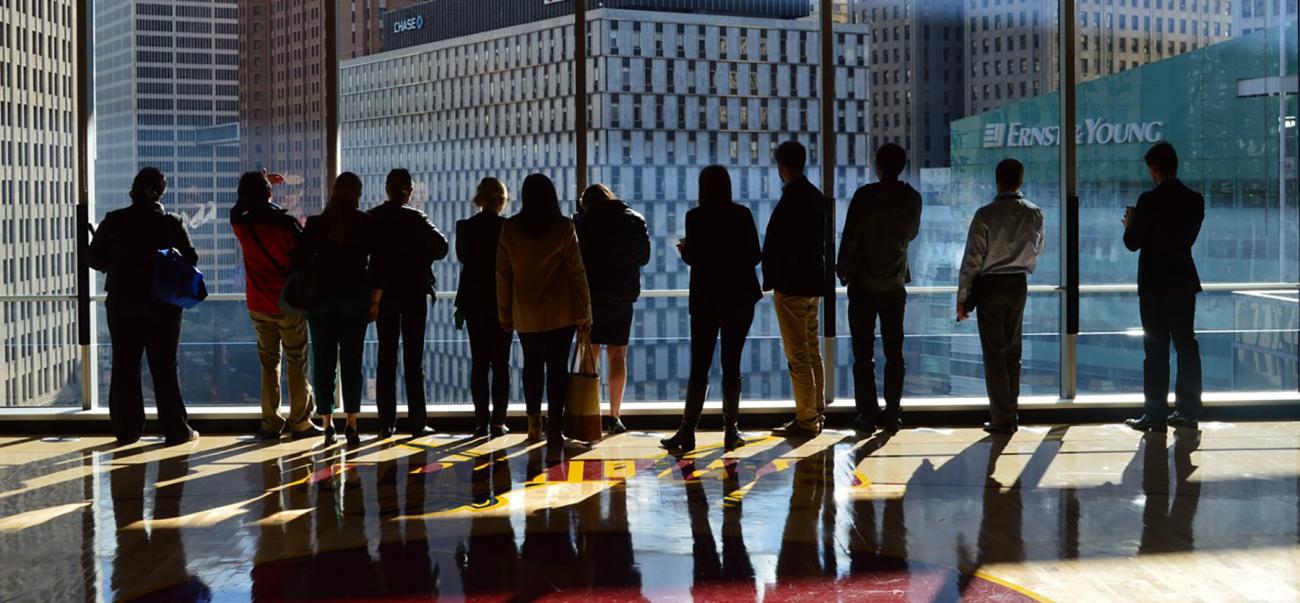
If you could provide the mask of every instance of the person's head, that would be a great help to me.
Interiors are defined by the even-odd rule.
[[[534,174],[526,178],[521,188],[521,209],[517,216],[522,232],[531,236],[542,236],[563,220],[555,187],[551,179],[541,174]]]
[[[1022,163],[1014,159],[1006,159],[997,164],[995,175],[998,193],[1010,193],[1018,191],[1022,186],[1024,179],[1024,167]]]
[[[405,203],[409,201],[413,190],[413,182],[411,174],[407,169],[402,168],[398,168],[390,171],[387,177],[385,187],[389,200],[398,203]]]
[[[1159,142],[1150,148],[1145,154],[1144,159],[1153,180],[1157,185],[1165,180],[1177,177],[1179,160],[1175,148],[1169,142]]]
[[[326,207],[326,211],[337,210],[358,210],[363,188],[362,182],[359,176],[351,172],[344,172],[337,177],[333,184],[330,197]]]
[[[330,197],[321,215],[326,238],[345,245],[355,244],[359,236],[359,224],[353,215],[359,208],[359,204],[362,193],[362,180],[353,172],[344,172],[337,177],[333,184]]]
[[[272,196],[272,186],[265,173],[261,171],[250,171],[243,174],[238,182],[236,207],[246,210],[266,205]]]
[[[875,155],[876,173],[882,181],[891,181],[896,180],[906,167],[908,160],[907,152],[899,145],[892,143],[887,143],[878,148]]]
[[[479,183],[472,203],[481,210],[501,214],[509,200],[509,194],[504,184],[499,179],[492,177],[486,177]]]
[[[783,182],[789,182],[804,174],[807,162],[807,150],[803,145],[795,141],[788,141],[779,145],[774,154],[780,176]]]
[[[701,171],[699,177],[699,203],[700,207],[721,206],[733,204],[732,191],[732,181],[726,168],[720,165],[710,165]]]
[[[580,200],[580,209],[584,211],[595,209],[604,205],[618,201],[618,198],[608,186],[598,183],[590,186],[585,190]]]
[[[138,172],[133,181],[130,192],[130,196],[134,203],[146,203],[151,204],[159,202],[167,189],[167,180],[162,171],[155,167],[145,167]]]

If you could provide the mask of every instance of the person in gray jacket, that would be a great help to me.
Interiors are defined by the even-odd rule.
[[[879,427],[893,433],[901,428],[901,400],[906,367],[903,357],[903,326],[907,295],[905,285],[911,281],[908,253],[909,243],[918,236],[922,207],[921,194],[898,178],[909,160],[903,147],[890,143],[878,148],[874,165],[881,181],[858,188],[848,209],[836,270],[841,282],[848,286],[849,306],[848,313],[854,358],[853,370],[858,416],[853,424],[856,430],[870,434]],[[880,415],[875,378],[874,346],[877,316],[879,320],[886,362],[884,380],[885,416]]]
[[[1035,271],[1037,262],[1044,249],[1044,215],[1041,209],[1026,199],[1020,191],[1024,178],[1024,165],[1013,159],[1005,159],[996,168],[997,195],[992,202],[977,210],[970,227],[965,253],[961,266],[956,311],[958,322],[967,320],[970,311],[977,311],[979,333],[983,350],[986,385],[991,405],[991,421],[984,424],[985,431],[997,435],[1010,435],[1018,429],[1017,413],[1021,364],[1023,315],[1027,297],[1027,277]]]

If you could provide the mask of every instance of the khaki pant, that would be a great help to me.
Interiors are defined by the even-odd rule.
[[[306,318],[287,314],[276,315],[249,311],[257,336],[257,342],[261,371],[262,431],[281,433],[286,427],[293,432],[301,431],[310,427],[309,421],[314,405],[313,393],[308,381],[307,349],[308,343],[308,327]],[[280,368],[282,347],[289,387],[290,411],[287,421],[280,413],[281,391],[281,379]]]
[[[821,298],[790,296],[776,292],[774,296],[774,304],[791,377],[796,408],[796,421],[802,427],[819,430],[822,426],[825,403],[824,368],[820,350],[819,311]]]

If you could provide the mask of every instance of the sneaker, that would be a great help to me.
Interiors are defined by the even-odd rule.
[[[167,437],[164,442],[166,446],[176,446],[192,442],[198,440],[200,437],[199,431],[190,428],[187,435],[176,437]]]
[[[502,437],[510,432],[509,428],[502,424],[495,424],[490,427],[489,433],[492,438]]]
[[[489,427],[485,424],[477,425],[474,429],[471,435],[475,438],[481,438],[489,436]]]

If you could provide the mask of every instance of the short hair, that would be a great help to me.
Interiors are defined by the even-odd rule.
[[[130,192],[130,196],[133,201],[140,201],[147,199],[142,195],[147,192],[157,194],[159,197],[166,190],[165,181],[165,176],[159,168],[150,166],[140,170],[133,180]],[[155,198],[146,200],[157,200]]]
[[[264,172],[260,171],[250,171],[244,173],[239,180],[237,190],[237,205],[261,204],[269,198],[272,190],[272,186]]]
[[[902,173],[906,166],[908,161],[908,156],[906,151],[899,145],[892,143],[888,143],[881,146],[876,152],[875,158],[877,173],[885,176],[895,177]]]
[[[776,149],[774,155],[776,161],[779,165],[784,166],[793,172],[800,174],[805,171],[807,162],[807,150],[803,145],[796,141],[787,141],[779,145]]]
[[[588,210],[601,205],[619,200],[616,194],[607,186],[599,182],[588,187],[583,193],[580,199],[580,205],[583,210]]]
[[[1179,162],[1176,150],[1173,145],[1168,142],[1159,142],[1150,148],[1144,156],[1144,160],[1147,165],[1162,174],[1168,176],[1173,176],[1177,175]]]
[[[413,181],[411,173],[406,168],[398,168],[390,171],[387,176],[386,183],[386,189],[406,190],[413,188]]]
[[[733,204],[732,180],[726,168],[720,165],[710,165],[701,171],[699,177],[699,206],[714,206]]]
[[[480,182],[476,190],[476,193],[472,201],[475,206],[482,208],[486,208],[493,207],[496,200],[501,200],[504,207],[504,200],[508,194],[507,190],[503,182],[496,178],[492,177],[485,177]]]
[[[1018,189],[1023,183],[1025,170],[1023,164],[1017,160],[1013,159],[1005,159],[997,165],[995,174],[997,185],[1004,190],[1009,190]]]

